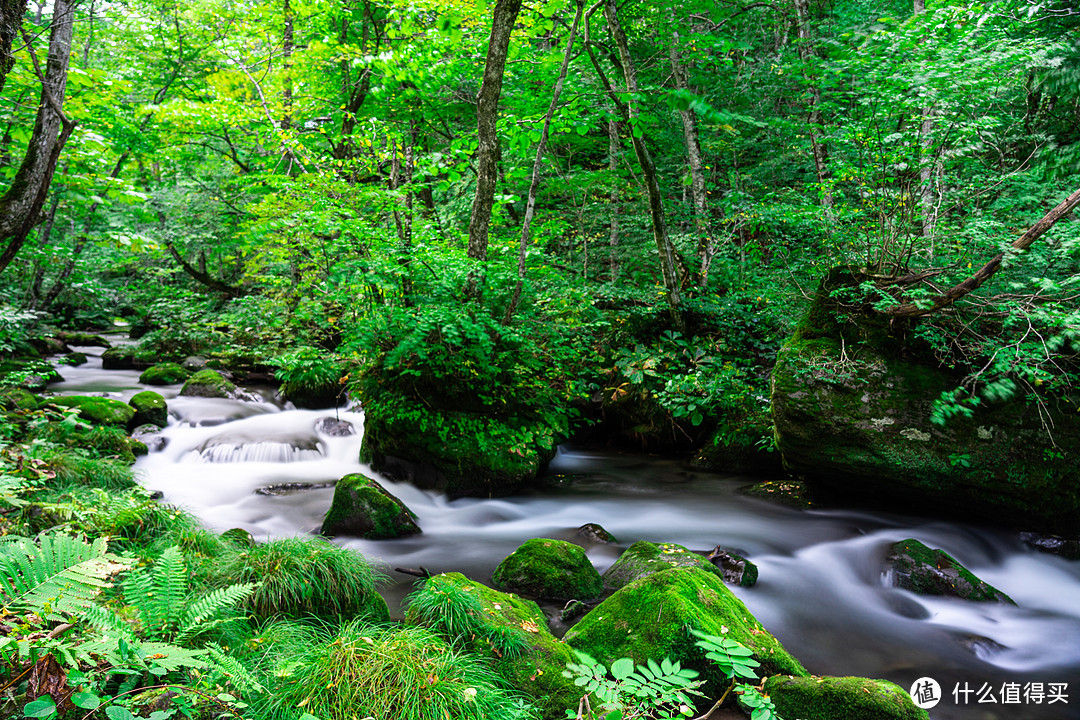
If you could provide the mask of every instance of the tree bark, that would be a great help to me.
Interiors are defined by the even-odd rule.
[[[224,294],[229,297],[242,297],[247,293],[241,288],[235,287],[215,278],[205,271],[205,264],[201,263],[202,269],[187,262],[180,254],[171,241],[166,240],[166,246],[173,258],[181,267],[186,272],[195,280],[210,289]]]
[[[498,0],[494,9],[492,30],[489,40],[483,78],[477,101],[478,146],[477,153],[477,182],[469,226],[468,257],[480,260],[487,260],[488,234],[499,171],[498,166],[499,152],[497,132],[498,105],[512,31],[523,0]]]
[[[20,167],[9,189],[0,199],[0,243],[6,244],[0,256],[0,273],[8,266],[21,248],[33,227],[39,222],[53,174],[62,149],[75,127],[75,123],[66,117],[62,110],[72,43],[74,22],[74,5],[67,0],[55,0],[47,64],[42,74],[35,55],[31,54],[42,81],[41,96],[33,132]]]
[[[618,215],[619,209],[619,192],[617,171],[618,167],[620,145],[618,134],[619,120],[613,116],[608,122],[608,167],[611,180],[611,187],[609,194],[609,264],[610,279],[613,283],[617,279],[619,272],[619,263],[617,250],[619,243],[620,228]]]
[[[886,314],[896,317],[920,317],[930,314],[950,305],[980,287],[995,274],[1006,257],[1006,253],[999,253],[967,279],[934,298],[928,306],[924,301],[920,303],[905,303],[886,310]],[[1010,245],[1014,254],[1024,252],[1059,220],[1067,215],[1080,204],[1080,189],[1078,189],[1036,223]]]
[[[808,118],[808,133],[810,138],[813,157],[820,190],[820,203],[827,217],[831,219],[834,200],[828,181],[831,177],[828,167],[828,150],[821,138],[823,134],[823,126],[821,110],[821,90],[811,72],[810,66],[813,56],[813,37],[809,19],[808,0],[793,0],[796,14],[799,55],[806,69],[805,73],[810,89],[811,96]]]
[[[526,255],[531,235],[531,225],[535,212],[537,194],[540,182],[542,164],[549,134],[550,126],[561,95],[571,58],[579,24],[584,10],[583,0],[578,0],[576,14],[573,20],[559,72],[550,103],[542,125],[541,136],[536,149],[519,245],[518,277],[510,304],[507,309],[503,322],[508,323],[517,309],[520,302],[526,270]]]
[[[12,69],[14,62],[12,47],[15,39],[18,35],[27,6],[27,0],[0,0],[0,92],[3,89],[7,74]]]
[[[629,98],[627,103],[623,104],[604,74],[594,54],[590,51],[590,57],[612,99],[624,114],[631,132],[632,144],[644,178],[648,197],[652,230],[659,257],[664,287],[667,293],[670,310],[675,327],[681,331],[685,329],[685,320],[682,314],[680,284],[678,276],[679,259],[668,234],[661,192],[654,163],[642,137],[643,133],[637,123],[639,115],[635,98],[640,91],[633,59],[630,54],[627,38],[618,20],[616,0],[604,0],[604,16],[617,48]]]

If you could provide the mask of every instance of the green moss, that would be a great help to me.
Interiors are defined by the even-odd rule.
[[[129,345],[112,347],[104,351],[101,356],[103,369],[132,369],[135,367],[134,362],[135,348]]]
[[[212,398],[229,398],[236,392],[236,386],[217,371],[212,369],[204,369],[189,377],[180,391],[180,395],[185,396]]]
[[[53,405],[78,408],[80,412],[80,417],[94,424],[127,427],[135,417],[135,410],[124,402],[108,398],[83,396],[64,396],[51,398],[50,401]]]
[[[87,356],[83,353],[79,352],[72,352],[64,356],[63,360],[64,364],[75,366],[80,366],[86,364],[88,360]]]
[[[88,332],[68,331],[63,331],[58,334],[59,338],[70,345],[83,346],[92,346],[106,348],[110,348],[111,344],[108,340],[97,334]]]
[[[760,623],[716,575],[696,567],[679,567],[649,575],[622,588],[591,611],[565,635],[566,643],[608,665],[618,658],[630,657],[640,664],[651,658],[657,660],[668,657],[699,671],[705,683],[703,690],[708,696],[719,697],[728,684],[704,654],[688,631],[692,627],[708,634],[727,636],[750,648],[761,665],[760,675],[781,673],[804,676],[807,672]]]
[[[1003,602],[1015,604],[1006,594],[980,579],[960,564],[954,557],[940,549],[930,548],[916,539],[907,539],[890,546],[889,562],[897,586],[919,594],[951,596],[978,602]]]
[[[775,705],[780,717],[807,720],[927,720],[928,714],[914,705],[908,693],[898,686],[888,681],[853,677],[795,677],[780,675],[767,678],[764,689]]]
[[[139,378],[140,383],[151,385],[167,385],[180,383],[185,381],[189,375],[188,371],[176,363],[167,362],[155,365],[142,372]]]
[[[577,662],[570,648],[548,631],[546,618],[535,603],[470,580],[459,573],[445,573],[428,579],[421,590],[412,597],[404,619],[407,624],[425,626],[454,644],[484,658],[499,675],[515,688],[531,697],[546,719],[565,718],[564,710],[576,706],[583,692],[562,674],[567,662]]]
[[[333,500],[323,522],[321,533],[327,536],[348,535],[370,539],[386,539],[421,533],[415,521],[416,517],[400,500],[389,493],[376,481],[360,474],[350,474],[340,479],[336,484]]]
[[[580,546],[564,541],[539,538],[534,538],[527,541],[500,562],[493,575],[493,582],[498,589],[536,597],[563,600],[575,599],[586,600],[599,597],[603,590],[603,581]]]
[[[135,427],[147,424],[151,424],[163,429],[167,425],[168,417],[167,403],[162,395],[152,391],[143,391],[133,396],[129,401],[129,405],[134,409],[135,414],[130,426]]]
[[[29,410],[36,409],[38,405],[38,401],[35,395],[24,389],[20,388],[0,388],[0,407],[10,410]]]
[[[645,541],[638,541],[629,547],[603,575],[604,585],[614,589],[621,588],[634,581],[654,573],[677,567],[694,567],[722,578],[722,572],[707,559],[676,543],[653,543]]]

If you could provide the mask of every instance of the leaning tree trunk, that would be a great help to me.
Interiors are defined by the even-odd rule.
[[[930,314],[950,305],[980,287],[996,273],[1007,255],[1003,252],[997,255],[965,280],[930,300],[917,303],[905,303],[886,310],[887,314],[896,317],[920,317]],[[1059,220],[1071,213],[1080,203],[1080,190],[1079,188],[1012,243],[1010,254],[1024,252]]]
[[[67,0],[55,0],[48,57],[43,73],[30,45],[27,46],[42,82],[42,90],[33,132],[20,167],[9,189],[0,199],[0,243],[5,244],[0,256],[0,273],[8,266],[21,248],[32,229],[40,220],[49,187],[62,149],[76,124],[64,115],[62,107],[66,88],[68,67],[72,44],[74,21],[74,5]]]
[[[490,35],[483,78],[477,101],[478,146],[477,153],[477,181],[469,228],[468,255],[472,259],[487,260],[488,234],[499,171],[498,166],[499,153],[497,131],[498,105],[512,31],[523,0],[498,0],[494,9],[492,30]]]

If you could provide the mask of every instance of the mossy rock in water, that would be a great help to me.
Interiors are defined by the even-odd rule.
[[[779,353],[773,372],[771,403],[776,443],[788,470],[850,497],[860,495],[878,502],[887,499],[925,512],[983,518],[1024,529],[1071,535],[1080,533],[1080,416],[1074,403],[1063,397],[1030,404],[1022,392],[1010,399],[982,397],[979,405],[939,426],[932,421],[942,394],[959,388],[967,369],[944,365],[908,323],[890,321],[886,316],[863,310],[870,305],[840,306],[833,291],[857,291],[861,277],[835,270],[824,280],[807,315]]]
[[[457,572],[432,576],[412,598],[405,614],[405,624],[425,626],[456,645],[461,645],[473,654],[483,657],[493,670],[518,690],[528,695],[546,720],[564,719],[566,708],[575,708],[584,691],[562,675],[567,663],[577,661],[569,646],[549,632],[544,614],[534,602],[490,588]]]
[[[741,493],[748,496],[770,501],[779,505],[795,509],[809,508],[813,504],[807,484],[803,481],[789,478],[782,480],[774,480],[762,481],[740,489]]]
[[[0,388],[0,407],[9,410],[31,410],[38,408],[38,401],[36,396],[27,390],[20,388]]]
[[[57,406],[78,408],[80,412],[80,417],[93,424],[117,426],[127,428],[135,416],[135,410],[129,405],[121,401],[108,398],[84,396],[64,396],[51,398],[49,402]]]
[[[179,394],[185,396],[211,398],[232,398],[237,390],[235,385],[216,370],[210,369],[204,369],[190,376],[186,381]]]
[[[421,533],[415,521],[416,515],[397,498],[388,492],[376,481],[360,474],[348,474],[336,483],[333,500],[322,525],[321,534],[330,537],[345,535],[374,539],[387,539]]]
[[[655,573],[677,567],[694,567],[723,579],[723,572],[705,558],[676,543],[654,543],[646,541],[638,541],[629,547],[603,575],[604,584],[613,589],[619,589],[634,581]]]
[[[30,343],[37,351],[43,355],[61,355],[70,353],[71,349],[62,339],[55,337],[38,337],[30,339]]]
[[[135,369],[134,360],[135,348],[132,346],[127,345],[112,347],[104,351],[101,356],[103,368],[109,370],[118,370]]]
[[[139,378],[140,383],[157,386],[164,385],[177,384],[183,382],[188,378],[190,373],[178,364],[170,362],[155,365],[142,372]]]
[[[908,692],[890,681],[853,677],[797,677],[778,675],[766,679],[764,690],[776,706],[777,714],[784,718],[806,720],[928,720],[928,713],[914,705]]]
[[[949,554],[939,549],[930,548],[916,539],[907,539],[891,545],[887,561],[895,586],[923,595],[949,596],[979,602],[1000,602],[1015,604],[1007,595],[974,575]]]
[[[493,583],[498,589],[540,598],[559,600],[586,600],[598,598],[603,593],[603,581],[581,547],[565,541],[540,538],[534,538],[527,541],[500,562],[493,574]]]
[[[706,556],[711,564],[720,570],[723,578],[727,583],[744,587],[751,587],[756,584],[759,574],[756,564],[742,556],[722,546],[718,546]]]
[[[622,657],[629,657],[639,664],[651,659],[670,658],[698,671],[705,682],[702,691],[711,697],[719,697],[730,683],[696,645],[689,627],[708,634],[731,638],[753,651],[755,659],[761,663],[759,675],[767,675],[780,673],[803,676],[808,673],[758,621],[717,575],[697,567],[676,567],[649,575],[622,588],[591,611],[565,635],[565,642],[607,665]]]
[[[332,408],[340,406],[346,397],[341,384],[337,381],[329,382],[295,382],[285,381],[280,387],[281,396],[299,408],[312,409]]]
[[[142,391],[133,396],[129,401],[129,405],[136,411],[131,424],[132,428],[147,424],[163,428],[167,425],[168,417],[167,403],[164,397],[154,391]]]
[[[578,528],[574,536],[574,541],[578,544],[596,545],[603,544],[617,544],[618,540],[613,535],[600,525],[596,523],[586,523]]]
[[[64,356],[63,360],[64,364],[72,366],[80,366],[86,364],[88,360],[87,356],[81,352],[72,352]]]
[[[70,345],[81,346],[89,346],[106,348],[110,348],[113,344],[100,335],[88,332],[74,331],[62,331],[57,334],[59,338]]]

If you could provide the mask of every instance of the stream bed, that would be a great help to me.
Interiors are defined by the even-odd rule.
[[[390,578],[384,592],[394,614],[416,579],[393,571],[394,566],[460,572],[487,583],[498,561],[532,536],[570,539],[581,524],[598,522],[620,541],[620,547],[598,545],[588,554],[602,573],[625,547],[637,540],[676,542],[699,552],[721,545],[753,559],[761,571],[755,587],[731,589],[812,673],[889,678],[906,689],[921,676],[939,681],[944,698],[930,713],[935,720],[1080,720],[1080,563],[1031,550],[1005,529],[856,509],[792,510],[739,494],[751,478],[687,471],[676,459],[561,449],[547,472],[567,479],[513,498],[447,500],[444,496],[386,480],[357,460],[364,420],[359,409],[311,411],[281,408],[270,389],[249,388],[265,400],[241,401],[178,397],[180,385],[151,388],[168,399],[171,420],[161,434],[165,445],[136,463],[141,482],[220,532],[238,526],[260,539],[316,532],[331,501],[334,481],[352,471],[375,477],[418,515],[423,535],[388,541],[336,540],[380,563]],[[1015,599],[1017,606],[924,597],[887,586],[882,564],[889,544],[910,536],[947,551],[977,575]],[[66,380],[49,388],[59,394],[103,393],[125,400],[142,389],[137,371],[102,371],[98,348],[78,348],[91,356],[88,365],[59,369]],[[1043,702],[1035,702],[1041,682]]]

